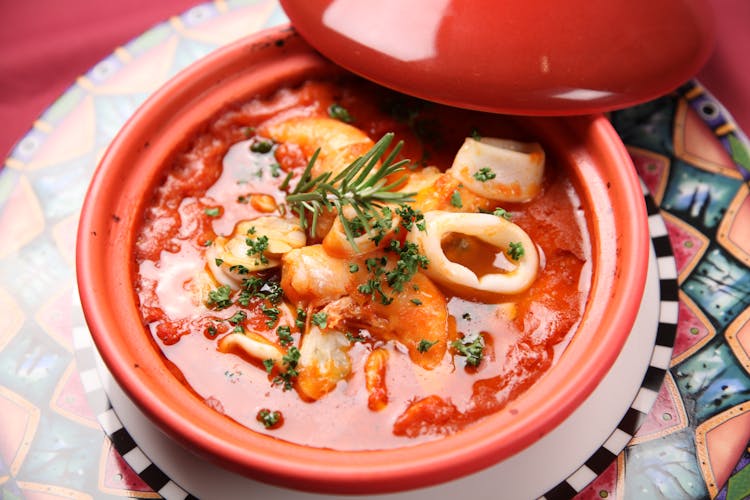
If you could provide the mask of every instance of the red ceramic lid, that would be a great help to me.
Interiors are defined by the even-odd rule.
[[[713,46],[714,30],[710,8],[706,0],[565,0],[280,0],[293,25],[310,44],[338,64],[379,84],[422,98],[456,106],[503,113],[533,115],[558,115],[600,112],[629,106],[665,94],[691,78],[707,59]]]

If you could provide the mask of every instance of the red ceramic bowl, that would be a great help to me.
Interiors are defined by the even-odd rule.
[[[210,409],[171,373],[140,316],[133,286],[135,267],[132,251],[143,208],[170,157],[203,124],[228,103],[248,99],[283,85],[343,71],[308,47],[291,28],[278,28],[254,35],[218,51],[186,69],[146,101],[115,138],[98,167],[83,206],[78,234],[77,261],[78,283],[85,316],[97,347],[116,381],[154,423],[197,455],[255,479],[294,488],[325,492],[371,493],[403,490],[446,481],[494,464],[528,446],[562,422],[592,392],[619,354],[635,319],[645,281],[648,247],[646,216],[640,186],[625,147],[602,115],[560,118],[518,118],[561,162],[568,163],[587,209],[593,256],[593,283],[582,323],[558,361],[537,383],[503,410],[450,437],[410,447],[384,451],[346,452],[301,446],[256,433]]]

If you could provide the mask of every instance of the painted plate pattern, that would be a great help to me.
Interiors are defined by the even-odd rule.
[[[96,161],[124,122],[151,92],[182,68],[211,51],[250,32],[287,21],[276,0],[219,0],[201,5],[159,25],[124,46],[86,73],[37,120],[0,168],[0,344],[0,498],[18,498],[186,498],[188,494],[138,452],[126,430],[101,417],[109,405],[106,392],[97,390],[97,375],[91,360],[75,354],[87,339],[77,298],[73,265],[78,212]],[[750,151],[747,140],[725,109],[695,81],[670,95],[611,115],[612,122],[625,143],[654,202],[649,212],[662,286],[662,304],[657,346],[675,345],[668,361],[654,356],[638,396],[619,428],[633,436],[623,450],[601,448],[578,472],[547,493],[547,498],[670,498],[738,500],[750,496]]]

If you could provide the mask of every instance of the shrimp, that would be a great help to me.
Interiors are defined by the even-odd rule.
[[[359,293],[354,296],[361,304],[362,320],[367,323],[367,327],[372,335],[383,340],[395,340],[407,348],[411,361],[425,369],[432,369],[440,363],[446,353],[451,337],[448,319],[447,301],[443,294],[433,282],[422,272],[416,272],[404,290],[393,296],[393,300],[387,304]]]
[[[476,194],[470,190],[456,177],[447,173],[430,176],[432,182],[428,184],[422,184],[411,206],[416,210],[423,212],[438,210],[458,212],[467,212],[490,211],[496,207],[496,202],[488,198]]]
[[[281,286],[287,298],[297,305],[303,304],[324,305],[337,299],[347,294],[355,288],[356,284],[353,276],[346,261],[335,258],[326,253],[322,245],[318,244],[292,250],[284,255],[281,260],[282,269],[281,276]]]
[[[336,119],[325,117],[297,117],[269,125],[260,132],[277,142],[295,144],[301,148],[308,161],[316,150],[320,149],[317,160],[311,171],[313,178],[328,171],[335,175],[372,148],[374,143],[362,130]]]

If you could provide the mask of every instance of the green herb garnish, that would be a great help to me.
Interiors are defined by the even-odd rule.
[[[267,264],[268,260],[264,253],[267,249],[269,244],[269,240],[267,236],[263,235],[256,238],[246,238],[245,242],[248,247],[247,254],[249,256],[257,255],[259,260],[255,261],[256,265],[260,263]],[[255,229],[251,228],[253,233],[247,232],[250,234],[254,234]]]
[[[232,305],[232,302],[230,298],[232,292],[230,286],[223,285],[213,290],[209,291],[206,305],[210,308],[218,310],[224,309]]]
[[[291,331],[290,327],[286,325],[283,325],[278,327],[276,332],[279,339],[280,344],[285,347],[293,343],[294,339],[292,335],[291,336]]]
[[[327,313],[321,311],[313,314],[311,319],[312,323],[322,329],[326,328],[327,324]]]
[[[293,382],[299,374],[297,367],[301,353],[296,347],[292,346],[282,358],[282,364],[284,368],[284,371],[279,373],[273,380],[273,385],[282,385],[284,391],[293,389]]]
[[[273,141],[269,139],[255,138],[251,140],[249,149],[253,152],[263,154],[265,154],[271,151],[273,147]]]
[[[387,157],[383,158],[394,137],[391,132],[382,137],[369,151],[334,176],[332,172],[326,172],[313,179],[311,170],[317,159],[320,149],[314,153],[296,186],[286,198],[289,208],[298,215],[303,228],[308,228],[314,233],[316,229],[319,215],[324,211],[336,210],[345,232],[348,241],[354,249],[358,249],[354,239],[357,228],[363,228],[369,234],[372,230],[371,220],[383,219],[382,212],[385,204],[411,201],[413,194],[394,191],[406,181],[406,177],[401,177],[396,181],[389,183],[388,177],[403,170],[408,160],[394,161],[403,145],[400,141]],[[343,208],[348,206],[353,209],[358,226],[344,216]],[[378,162],[382,162],[380,168],[375,169]],[[289,176],[284,182],[288,184]],[[308,224],[308,214],[311,220]]]
[[[512,215],[507,210],[498,207],[491,213],[496,216],[501,217],[507,220],[511,220],[512,219]]]
[[[453,341],[451,345],[456,350],[458,354],[466,358],[465,362],[467,366],[476,367],[479,365],[483,357],[485,344],[482,336],[478,335],[472,342],[464,343],[465,339]]]
[[[211,207],[209,208],[205,208],[203,213],[210,217],[218,217],[220,214],[220,208],[216,207]]]
[[[418,352],[423,353],[425,353],[430,350],[430,349],[433,345],[437,344],[438,341],[430,341],[423,339],[421,339],[417,347]]]
[[[299,330],[303,330],[305,326],[305,322],[307,317],[307,313],[303,309],[299,308],[298,307],[296,313],[297,313],[295,321],[295,325]]]
[[[246,320],[248,314],[244,311],[240,310],[236,312],[231,317],[227,319],[228,322],[234,325],[238,325],[242,322]]]
[[[281,412],[277,411],[272,411],[265,408],[258,411],[256,415],[256,420],[262,424],[265,428],[270,429],[275,427],[279,425],[282,420],[282,416]]]
[[[525,251],[522,242],[509,242],[508,255],[514,260],[518,260],[525,255]]]
[[[343,122],[347,123],[351,123],[354,121],[353,118],[347,109],[337,103],[332,103],[328,109],[328,113],[331,118],[337,119]]]
[[[457,208],[462,208],[463,206],[462,199],[459,191],[458,190],[454,190],[451,196],[451,197],[450,201],[451,205]]]
[[[497,175],[488,167],[483,167],[473,174],[473,178],[481,182],[485,182],[489,180],[494,179]]]

